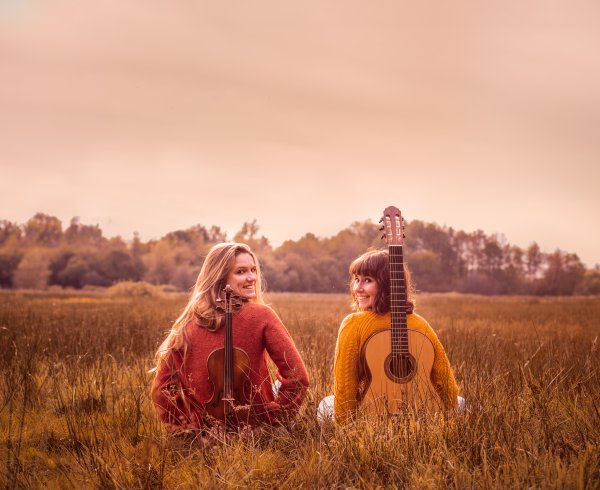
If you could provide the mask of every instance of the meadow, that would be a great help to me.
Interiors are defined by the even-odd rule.
[[[110,296],[104,293],[0,292],[0,484],[6,488],[196,488],[200,487],[307,488],[600,488],[600,298],[487,297],[452,294],[418,295],[417,310],[431,323],[445,346],[468,409],[461,416],[446,420],[410,419],[372,426],[360,421],[345,427],[318,423],[314,413],[320,398],[332,392],[332,367],[337,327],[349,310],[347,295],[269,294],[267,298],[288,327],[306,363],[312,386],[297,419],[246,438],[231,436],[224,442],[203,447],[190,439],[168,437],[155,416],[148,396],[154,352],[186,301],[186,294],[159,294],[149,297]]]

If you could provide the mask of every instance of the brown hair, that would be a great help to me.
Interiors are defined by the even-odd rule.
[[[378,286],[378,290],[372,311],[379,314],[387,314],[390,310],[390,278],[389,253],[387,249],[382,250],[371,250],[364,253],[353,261],[350,265],[349,269],[350,279],[349,287],[352,298],[351,306],[355,311],[359,311],[357,300],[352,288],[354,276],[359,274],[365,276],[370,276],[375,280]],[[405,263],[403,264],[406,284],[407,296],[408,313],[412,313],[415,304],[414,291],[411,280],[410,273]]]

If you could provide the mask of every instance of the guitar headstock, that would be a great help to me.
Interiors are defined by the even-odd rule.
[[[384,231],[382,238],[385,238],[388,245],[403,245],[403,241],[405,237],[404,232],[404,220],[399,209],[393,206],[389,206],[384,211],[380,223],[382,223],[381,231]]]

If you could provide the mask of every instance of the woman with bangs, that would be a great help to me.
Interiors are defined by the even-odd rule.
[[[373,333],[390,328],[391,321],[390,308],[390,270],[388,250],[375,250],[366,252],[354,260],[349,267],[351,304],[355,312],[344,318],[339,329],[335,352],[334,369],[334,394],[324,398],[320,403],[317,414],[321,420],[333,417],[337,423],[344,424],[351,420],[356,413],[366,388],[367,376],[360,358],[363,347]],[[433,344],[435,357],[431,373],[431,381],[446,410],[461,410],[465,400],[458,396],[458,388],[446,353],[436,334],[426,320],[414,312],[414,294],[408,270],[405,265],[405,275],[408,307],[407,316],[407,328],[423,333]]]
[[[308,373],[289,333],[275,312],[263,302],[260,262],[247,244],[233,243],[219,243],[211,248],[202,266],[188,303],[156,353],[156,374],[151,391],[152,401],[161,420],[171,432],[204,435],[211,432],[212,427],[220,427],[219,421],[211,417],[205,405],[213,398],[215,387],[209,378],[208,359],[212,352],[223,347],[225,315],[217,306],[217,302],[227,284],[242,301],[242,306],[232,313],[233,346],[247,353],[249,361],[249,403],[239,411],[240,426],[278,423],[281,419],[295,413],[302,402],[308,386]],[[267,363],[269,357],[277,368],[277,378],[273,384]]]

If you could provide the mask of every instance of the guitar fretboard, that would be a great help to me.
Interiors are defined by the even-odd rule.
[[[390,266],[390,294],[391,328],[392,354],[408,354],[408,345],[407,322],[406,318],[407,312],[407,295],[406,280],[404,272],[403,250],[401,245],[392,245],[388,246]]]

